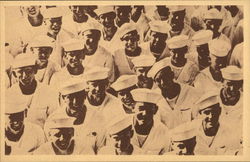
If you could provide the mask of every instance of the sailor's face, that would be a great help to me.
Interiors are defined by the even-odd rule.
[[[94,105],[100,105],[104,100],[106,95],[107,81],[108,80],[97,80],[95,81],[89,81],[88,80],[86,89],[87,95],[87,97],[89,102]]]
[[[5,116],[5,127],[6,129],[11,131],[11,133],[15,134],[19,133],[21,129],[22,129],[24,125],[24,121],[25,115],[24,111],[22,112],[6,115]]]
[[[88,52],[88,53],[92,53],[96,51],[98,47],[98,43],[100,39],[100,32],[95,30],[87,30],[89,31],[84,31],[82,34],[82,38],[84,45],[85,50],[89,51]]]
[[[153,84],[153,79],[148,77],[147,78],[147,74],[151,67],[136,67],[135,69],[138,80],[138,86],[141,88],[152,88]]]
[[[172,85],[173,81],[173,75],[170,67],[167,67],[165,68],[156,74],[155,78],[154,79],[155,83],[160,89],[164,90],[168,87]]]
[[[150,36],[150,47],[153,48],[160,48],[161,46],[165,46],[165,43],[167,42],[165,42],[167,38],[167,34],[159,33],[160,32],[151,31]]]
[[[55,129],[51,129],[50,131],[50,135],[52,136],[53,141],[52,141],[59,149],[63,150],[67,150],[71,143],[73,139],[74,133],[74,128],[59,128]]]
[[[125,22],[129,22],[131,12],[132,8],[129,6],[116,6],[115,9],[116,14],[117,18],[118,20],[119,18],[119,21]]]
[[[62,95],[63,102],[66,109],[67,114],[70,116],[78,116],[76,115],[80,112],[78,111],[83,111],[81,110],[83,107],[85,96],[85,92],[83,91],[78,91],[80,92],[76,92],[71,94],[66,95]]]
[[[243,82],[242,80],[240,81],[226,80],[225,78],[224,82],[224,86],[226,90],[227,94],[231,95],[229,96],[234,96],[239,94],[240,89],[242,88]]]
[[[102,25],[107,28],[115,26],[114,25],[114,20],[116,16],[114,12],[109,12],[111,13],[106,13],[99,16],[99,20]]]
[[[82,61],[85,57],[84,52],[83,54],[83,50],[79,50],[75,51],[65,52],[66,60],[68,64],[68,66],[72,67],[73,68],[77,67],[82,66]]]
[[[213,31],[214,32],[218,32],[222,22],[222,20],[208,19],[205,20],[206,29],[209,30]]]
[[[40,13],[40,6],[29,6],[25,8],[28,15],[28,16],[33,17],[35,17],[39,15]]]
[[[58,34],[61,28],[62,22],[62,17],[57,17],[59,18],[51,18],[47,20],[46,19],[46,24],[48,27],[48,29],[49,33],[54,34]]]
[[[142,102],[136,102],[135,107],[136,122],[140,125],[142,125],[149,121],[153,120],[154,112],[155,108],[155,104]]]
[[[123,90],[122,90],[118,92],[118,97],[126,107],[133,109],[135,104],[135,101],[134,101],[130,92],[132,89],[128,89],[130,88]]]
[[[182,29],[183,27],[185,15],[185,10],[181,11],[179,11],[172,13],[172,16],[170,24],[172,28],[173,31],[178,31]]]
[[[138,38],[139,36],[137,32],[136,31],[134,32],[130,32],[126,34],[123,36],[123,40],[125,43],[125,49],[132,52],[136,50],[138,48],[138,44],[139,38]]]
[[[227,63],[226,58],[227,57],[217,57],[213,55],[210,56],[211,60],[211,65],[210,65],[218,75],[221,75],[221,69],[225,67],[226,67],[226,61]]]
[[[32,82],[35,78],[35,72],[36,74],[35,67],[33,66],[26,66],[28,67],[23,67],[16,69],[15,68],[15,73],[17,77],[18,78],[20,83],[23,85],[28,85],[32,83]]]
[[[174,141],[171,143],[171,147],[176,155],[187,155],[187,149],[185,144],[183,143],[185,142],[179,141]]]
[[[88,12],[88,7],[86,6],[70,6],[72,13],[73,11],[74,16],[75,16],[80,19],[83,17],[85,17],[87,12]]]
[[[220,111],[219,104],[215,105],[214,105],[207,108],[201,111],[201,116],[202,114],[203,123],[202,121],[204,129],[207,129],[205,130],[213,128],[217,125],[219,121]]]
[[[33,46],[32,50],[33,54],[37,55],[38,57],[37,64],[42,66],[42,65],[47,63],[50,55],[51,54],[53,49],[51,48],[53,47],[36,47],[34,48]]]

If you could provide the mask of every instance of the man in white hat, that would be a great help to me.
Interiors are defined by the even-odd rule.
[[[221,40],[226,41],[226,42],[231,44],[231,42],[229,38],[224,34],[220,32],[220,27],[223,21],[222,13],[217,10],[218,9],[213,8],[208,10],[207,10],[204,15],[203,20],[206,26],[206,28],[204,29],[211,30],[213,33],[213,39],[217,39]]]
[[[135,75],[122,75],[111,85],[111,89],[112,88],[117,92],[117,96],[121,101],[123,103],[123,107],[124,111],[128,114],[134,113],[134,107],[135,103],[130,92],[132,90],[137,88],[136,83],[137,85],[137,76]]]
[[[45,35],[41,35],[36,37],[35,37],[30,45],[29,45],[31,53],[33,53],[37,58],[36,63],[38,71],[37,72],[35,76],[37,81],[38,81],[42,83],[47,84],[49,85],[52,75],[60,70],[60,65],[59,65],[51,60],[52,59],[49,59],[54,49],[54,47],[49,36]]]
[[[86,104],[86,94],[85,92],[86,84],[83,77],[79,77],[75,78],[70,78],[60,83],[59,93],[56,94],[59,99],[59,105],[54,105],[57,106],[50,114],[49,117],[58,114],[63,114],[69,118],[74,118],[73,122],[75,129],[75,138],[76,142],[81,142],[85,147],[89,147],[92,151],[96,153],[103,143],[104,137],[104,118],[101,113],[93,109]],[[84,145],[84,140],[89,141]]]
[[[146,55],[148,54],[146,50],[140,47],[139,43],[140,37],[137,28],[136,24],[133,22],[129,22],[131,23],[125,23],[119,30],[119,36],[122,43],[122,47],[114,51],[115,74],[116,77],[114,78],[117,78],[122,75],[135,74],[134,67],[133,63],[132,62],[133,59],[141,55]]]
[[[133,97],[133,98],[136,102],[135,107],[135,112],[134,116],[133,125],[134,134],[131,140],[132,145],[133,145],[135,150],[137,150],[135,154],[152,155],[157,155],[165,153],[169,148],[170,144],[170,140],[169,129],[162,123],[158,120],[155,120],[154,117],[158,109],[158,105],[157,104],[161,98],[162,96],[158,93],[152,90],[144,88],[137,88],[139,89],[132,90],[131,93]]]
[[[148,72],[155,62],[155,58],[153,56],[147,55],[142,55],[133,59],[132,62],[134,65],[134,67],[138,82],[137,83],[137,87],[140,88],[146,88],[150,89],[153,88],[153,82],[152,78],[148,77],[147,74]]]
[[[84,76],[86,83],[86,87],[85,89],[87,97],[85,104],[88,109],[91,109],[101,113],[104,117],[106,122],[108,123],[110,119],[112,119],[114,116],[121,115],[125,114],[125,110],[124,112],[121,101],[113,96],[107,93],[106,91],[109,85],[108,75],[109,71],[109,69],[97,66],[87,68],[85,74],[84,72]]]
[[[25,15],[23,18],[16,22],[12,29],[13,33],[10,33],[14,36],[11,42],[10,43],[10,52],[14,57],[19,54],[21,53],[25,53],[26,49],[27,46],[30,42],[35,36],[45,32],[45,27],[43,23],[44,19],[42,14],[41,13],[40,8],[41,10],[41,6],[21,6],[24,10],[25,11]]]
[[[114,9],[116,14],[115,23],[118,28],[119,28],[124,24],[130,22],[131,16],[131,12],[132,8],[131,6],[127,6],[124,5],[120,6],[114,6]]]
[[[234,132],[234,131],[231,126],[227,123],[220,120],[221,111],[221,106],[219,102],[219,100],[218,91],[210,90],[212,91],[207,91],[196,103],[201,120],[202,118],[202,123],[198,130],[198,132],[196,136],[196,144],[194,152],[197,155],[226,155],[224,154],[234,155],[234,153],[240,147],[240,143],[238,138],[238,134]]]
[[[197,31],[192,38],[192,45],[189,47],[192,48],[193,45],[194,47],[194,48],[193,51],[192,51],[186,55],[187,59],[191,60],[192,61],[198,65],[199,65],[199,70],[202,70],[210,65],[209,47],[208,44],[212,39],[212,35],[213,35],[212,31],[208,30],[199,30],[201,31]]]
[[[116,116],[110,123],[107,127],[107,145],[100,149],[101,150],[97,153],[99,154],[114,155],[129,155],[134,154],[135,150],[136,151],[131,143],[131,138],[133,135],[132,125],[133,119],[131,115],[127,115],[123,116]]]
[[[149,42],[142,44],[142,48],[147,50],[147,52],[153,55],[156,59],[156,61],[158,61],[166,57],[170,56],[169,50],[167,46],[166,41],[168,39],[169,35],[168,35],[171,28],[171,26],[165,21],[154,20],[149,23],[150,29],[148,33],[149,37]]]
[[[75,129],[73,123],[73,118],[70,118],[66,116],[62,113],[57,113],[51,115],[46,122],[44,127],[48,141],[42,145],[35,151],[34,150],[34,155],[82,155],[87,154],[89,155],[94,154],[93,150],[91,151],[90,147],[86,147],[86,142],[84,148],[81,142],[75,139]]]
[[[32,123],[28,122],[24,119],[27,117],[27,113],[28,109],[27,103],[28,97],[20,94],[11,93],[7,93],[6,97],[5,116],[5,154],[8,155],[16,155],[20,154],[25,155],[29,154],[39,147],[39,146],[45,142],[45,138],[43,130],[37,125]]]
[[[194,33],[193,29],[185,22],[186,11],[186,7],[184,6],[178,5],[176,6],[171,6],[169,7],[170,15],[170,22],[171,30],[169,32],[169,37],[172,37],[182,34],[189,36],[190,38]]]
[[[185,55],[187,54],[188,50],[189,43],[189,39],[187,35],[182,35],[182,34],[173,37],[167,40],[167,44],[170,50],[170,53],[173,55],[169,58],[171,59],[171,63],[172,69],[174,72],[174,77],[178,82],[186,84],[192,85],[195,78],[199,71],[199,69],[198,65],[191,61],[192,60],[187,59]]]
[[[169,122],[166,122],[169,128],[172,128],[177,126],[180,124],[190,121],[194,118],[196,114],[194,114],[194,103],[198,100],[200,93],[198,90],[191,86],[186,84],[180,83],[175,81],[174,77],[174,73],[171,67],[171,61],[169,58],[165,58],[158,62],[153,65],[153,66],[148,73],[148,77],[151,77],[160,90],[160,91],[162,95],[165,99],[170,108],[169,108],[172,112],[170,115],[166,116],[168,121]],[[169,117],[170,119],[172,114],[173,118],[168,120]]]
[[[51,79],[50,85],[57,85],[57,84],[59,81],[67,79],[71,77],[79,77],[83,74],[84,70],[83,64],[82,63],[85,57],[83,49],[84,47],[82,41],[81,41],[78,39],[71,39],[66,42],[63,43],[62,46],[64,50],[63,58],[66,65],[62,68],[59,72],[55,73]]]
[[[182,124],[176,127],[171,130],[171,143],[170,152],[165,153],[168,155],[194,155],[194,151],[193,153],[196,143],[196,137],[197,131],[200,125],[201,125],[201,121],[199,120],[193,120],[193,121],[185,123]]]
[[[114,61],[111,53],[106,49],[99,44],[101,36],[101,31],[100,24],[96,23],[90,23],[90,22],[85,24],[80,33],[80,38],[83,44],[84,48],[83,48],[85,56],[85,58],[83,62],[84,67],[99,66],[104,67],[109,69],[109,78],[110,82],[113,82],[114,80]]]
[[[221,40],[217,39],[214,39],[209,43],[209,47],[211,62],[210,66],[202,70],[196,77],[194,82],[194,86],[201,90],[205,91],[210,89],[213,88],[220,90],[222,85],[223,77],[222,79],[221,69],[225,67],[227,62],[227,55],[231,48],[231,46],[228,42]]]

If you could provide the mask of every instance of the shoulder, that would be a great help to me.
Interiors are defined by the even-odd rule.
[[[47,142],[43,144],[34,151],[33,154],[47,155],[51,153],[48,152],[51,150],[51,143],[49,142]]]

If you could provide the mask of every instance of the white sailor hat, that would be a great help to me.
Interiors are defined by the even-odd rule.
[[[84,90],[85,86],[85,82],[83,78],[84,77],[76,77],[74,78],[69,78],[61,83],[60,86],[59,92],[63,95],[71,94],[77,92]]]
[[[145,102],[157,104],[162,97],[159,93],[150,89],[144,88],[138,88],[131,91],[132,98],[133,96],[134,101],[141,102]]]
[[[170,58],[165,58],[155,63],[152,67],[147,74],[147,76],[153,78],[154,80],[154,78],[159,71],[166,67],[171,65],[171,61]]]
[[[166,41],[169,48],[170,49],[175,49],[184,47],[188,45],[189,43],[189,39],[187,35],[180,34],[182,35],[178,35],[171,38]]]
[[[87,68],[86,69],[84,73],[84,77],[86,81],[93,81],[107,79],[109,75],[109,71],[111,71],[107,68],[98,66],[96,66]]]
[[[93,21],[89,21],[91,22],[84,23],[81,27],[81,29],[80,33],[84,33],[84,32],[89,30],[96,31],[102,32],[100,31],[102,31],[102,27],[101,24]]]
[[[29,66],[33,66],[37,63],[36,62],[37,57],[35,55],[28,53],[23,53],[18,55],[14,58],[12,66],[12,68],[19,68]]]
[[[32,47],[53,47],[52,38],[48,37],[50,36],[44,35],[38,35],[40,36],[36,36],[32,41],[29,46]]]
[[[111,86],[115,91],[120,91],[133,86],[137,83],[138,79],[137,81],[137,76],[135,75],[123,75],[119,77]]]
[[[171,130],[170,129],[171,139],[172,141],[177,142],[184,141],[192,138],[196,136],[200,125],[201,125],[201,120],[197,119],[186,123],[184,123],[176,127]]]
[[[218,39],[214,39],[210,41],[209,44],[209,48],[210,54],[211,54],[218,57],[223,57],[227,56],[229,51],[230,51],[231,47],[231,44],[229,42],[222,40]]]
[[[84,46],[84,44],[81,40],[77,39],[73,39],[73,38],[63,43],[62,44],[63,49],[64,47],[64,51],[68,52],[72,51],[83,50]]]
[[[126,34],[132,31],[137,31],[137,27],[135,23],[134,22],[131,22],[123,24],[119,30],[119,33],[121,39],[125,34]]]
[[[162,33],[164,34],[168,34],[168,33],[171,29],[171,27],[166,21],[154,20],[149,22],[150,30],[156,32]]]
[[[169,11],[173,13],[174,12],[182,11],[186,9],[186,7],[181,5],[176,5],[172,6],[168,6],[169,10]]]
[[[210,41],[211,41],[213,36],[213,32],[210,30],[199,30],[201,31],[197,31],[192,38],[193,41],[196,46],[206,44]]]
[[[111,120],[109,123],[107,127],[108,131],[109,134],[111,135],[116,134],[129,127],[132,126],[133,120],[133,116],[131,115],[126,115],[128,114],[124,115],[121,117],[122,116],[117,116],[112,119]]]
[[[20,93],[17,94],[10,91],[7,91],[6,93],[6,97],[5,114],[7,115],[21,112],[28,108],[28,100],[29,98],[27,96]]]
[[[44,127],[47,131],[49,129],[64,128],[74,128],[74,125],[73,124],[75,119],[72,117],[67,116],[65,113],[66,112],[61,111],[63,112],[55,112],[50,115],[46,121]]]
[[[199,111],[203,110],[211,106],[219,103],[219,91],[215,90],[212,90],[207,92],[203,95],[202,95],[200,99],[195,103],[197,106]]]
[[[221,12],[220,13],[217,9],[213,8],[208,10],[207,10],[204,15],[204,19],[223,19]]]
[[[114,6],[98,6],[98,7],[95,11],[95,13],[99,16],[103,14],[110,13],[114,13],[115,15]]]
[[[63,12],[62,9],[61,9],[57,7],[50,7],[52,8],[48,8],[44,10],[43,15],[45,19],[56,18],[62,17],[63,16]]]
[[[136,56],[133,60],[132,58],[132,63],[133,63],[135,67],[151,67],[155,62],[155,58],[153,56],[147,55],[141,55],[137,57]]]
[[[230,65],[226,67],[222,69],[221,68],[222,75],[224,79],[236,81],[241,80],[243,80],[243,73],[241,69],[236,66],[232,65]]]

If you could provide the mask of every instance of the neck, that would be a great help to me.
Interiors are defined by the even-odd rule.
[[[33,27],[34,25],[34,27],[42,25],[43,21],[43,17],[40,13],[38,16],[34,17],[32,17],[28,16],[28,20]]]
[[[36,89],[37,85],[37,81],[34,79],[30,84],[26,85],[24,85],[19,82],[19,86],[21,90],[24,95],[29,95],[34,93]]]
[[[24,126],[23,126],[20,131],[19,130],[16,134],[11,132],[12,131],[8,129],[6,130],[5,131],[5,136],[6,136],[8,140],[16,142],[19,141],[23,134],[24,130]]]
[[[78,75],[83,74],[84,70],[83,66],[81,66],[73,67],[73,68],[68,65],[67,64],[67,69],[70,74],[73,75]]]
[[[87,22],[88,18],[88,16],[87,15],[83,15],[83,16],[79,18],[77,15],[76,17],[73,13],[73,21],[77,23],[80,23]]]
[[[85,117],[86,119],[86,114],[87,110],[86,107],[82,107],[84,108],[80,109],[75,117],[76,118],[74,122],[74,125],[79,125],[83,123],[84,123]]]
[[[221,72],[216,72],[210,65],[209,70],[213,79],[218,82],[223,82],[223,80]]]
[[[59,148],[53,143],[51,143],[52,145],[52,147],[56,155],[69,155],[73,153],[75,144],[74,145],[74,140],[72,140],[72,141],[68,147],[67,149],[63,150],[62,150]]]
[[[182,57],[176,61],[175,62],[172,58],[171,61],[172,65],[176,66],[177,67],[182,67],[186,64],[187,60],[184,56]]]
[[[211,136],[215,136],[217,134],[220,124],[218,123],[213,127],[208,129],[204,129],[203,127],[205,135],[211,137]]]

